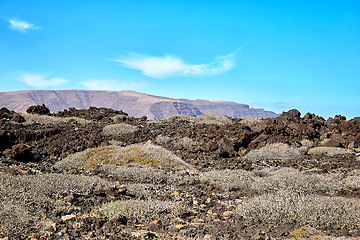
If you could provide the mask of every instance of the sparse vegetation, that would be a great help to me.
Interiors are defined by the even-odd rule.
[[[133,133],[139,130],[139,128],[135,126],[124,123],[119,123],[117,124],[113,124],[105,126],[102,132],[103,135],[114,136],[119,136]]]

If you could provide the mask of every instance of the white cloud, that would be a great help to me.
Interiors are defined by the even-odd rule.
[[[31,87],[40,88],[53,88],[64,84],[68,82],[68,80],[61,78],[46,78],[48,77],[47,75],[33,74],[27,73],[23,73],[25,74],[20,74],[20,75],[17,79],[22,82],[26,84]]]
[[[149,56],[140,54],[132,53],[129,57],[125,57],[120,59],[113,60],[120,63],[126,68],[140,70],[142,74],[153,78],[161,78],[173,76],[185,76],[208,75],[214,75],[224,73],[232,69],[235,63],[234,60],[235,54],[240,50],[238,49],[233,52],[224,56],[218,56],[214,58],[211,62],[195,65],[187,64],[180,58],[175,56],[167,55],[163,57]]]
[[[9,24],[10,22],[9,28],[13,30],[18,31],[25,33],[29,30],[37,30],[41,28],[40,26],[37,26],[32,23],[31,23],[24,21],[16,19],[9,19]]]
[[[93,79],[91,80],[82,82],[82,86],[83,84],[87,89],[94,90],[114,90],[112,91],[119,90],[133,90],[145,87],[148,85],[144,82],[138,82],[132,81],[124,82],[120,82],[116,80],[103,80]]]

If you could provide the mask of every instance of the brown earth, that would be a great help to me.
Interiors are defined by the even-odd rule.
[[[307,114],[302,118],[297,110],[286,111],[278,117],[259,120],[252,125],[242,118],[230,119],[232,123],[223,125],[207,124],[196,124],[184,119],[173,118],[167,121],[149,120],[145,117],[141,118],[129,117],[125,112],[104,108],[91,108],[84,110],[70,109],[54,114],[48,113],[43,105],[29,109],[30,113],[62,118],[73,117],[92,121],[83,123],[75,119],[54,124],[43,122],[26,122],[24,115],[2,108],[0,112],[1,125],[0,132],[0,150],[1,156],[0,171],[14,175],[34,175],[50,173],[66,173],[54,168],[53,165],[70,154],[101,146],[119,145],[126,146],[137,143],[152,142],[160,145],[169,150],[194,167],[200,173],[216,169],[242,169],[249,172],[270,167],[291,167],[305,172],[314,171],[319,173],[338,172],[346,173],[355,169],[360,169],[359,151],[360,145],[360,117],[348,120],[341,116],[326,120],[313,114]],[[140,223],[129,221],[124,215],[112,220],[101,216],[91,215],[93,209],[101,203],[122,199],[136,199],[126,188],[126,181],[111,189],[105,189],[85,195],[75,195],[61,196],[69,205],[64,209],[45,209],[41,216],[34,218],[30,227],[20,234],[11,236],[15,238],[44,239],[150,239],[154,238],[169,239],[283,239],[296,238],[291,232],[302,227],[296,224],[276,224],[265,222],[254,223],[244,220],[233,214],[235,206],[241,201],[257,193],[234,190],[227,191],[192,177],[190,172],[184,175],[180,181],[170,187],[175,189],[161,194],[154,188],[150,190],[150,196],[162,200],[175,200],[183,203],[190,209],[170,222],[161,219],[150,222]],[[261,162],[248,162],[244,156],[251,151],[272,143],[285,143],[293,147],[302,147],[302,140],[309,140],[314,146],[335,147],[352,150],[353,154],[329,155],[313,155],[303,152],[300,158],[284,160],[271,159]],[[103,127],[115,123],[125,123],[135,126],[139,129],[132,133],[115,136],[102,134]],[[329,239],[336,236],[359,237],[360,232],[341,229],[322,230],[323,239]],[[109,181],[118,181],[112,175],[98,169],[87,171],[79,170],[68,171],[77,175],[99,176]],[[360,199],[360,189],[348,189],[337,195]],[[197,144],[174,144],[174,142],[187,137]],[[170,140],[160,141],[158,136],[167,136]]]

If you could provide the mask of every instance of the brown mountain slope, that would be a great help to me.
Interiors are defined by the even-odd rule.
[[[217,115],[226,115],[232,117],[253,117],[257,118],[268,117],[277,117],[276,113],[259,109],[249,108],[248,105],[231,102],[222,101],[202,100],[175,99],[157,96],[131,91],[101,91],[79,90],[30,90],[26,91],[0,92],[0,106],[19,112],[25,112],[29,106],[37,104],[44,104],[53,112],[61,111],[73,107],[79,109],[85,109],[92,106],[99,107],[105,107],[126,112],[131,116],[138,117],[145,116],[156,119],[162,119],[172,115],[179,114],[194,116],[204,113],[211,113]]]

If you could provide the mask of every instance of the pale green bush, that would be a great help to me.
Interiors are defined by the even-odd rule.
[[[230,118],[226,116],[216,116],[212,114],[202,114],[202,115],[191,117],[193,116],[179,115],[174,115],[167,118],[162,121],[165,122],[169,122],[186,121],[195,124],[217,125],[223,125],[232,124],[233,120]]]
[[[269,144],[259,149],[254,149],[249,152],[244,156],[244,160],[249,161],[254,163],[258,163],[263,162],[267,160],[278,160],[282,161],[296,159],[300,158],[304,149],[300,148],[292,147],[287,144],[283,143],[272,143],[274,144]]]
[[[135,126],[124,123],[117,123],[119,124],[114,124],[108,125],[103,128],[102,135],[113,136],[119,136],[133,133],[139,130],[139,128]]]
[[[360,170],[358,169],[351,171],[348,176],[344,179],[344,184],[345,188],[355,189],[359,189],[360,187]]]
[[[351,150],[342,148],[334,147],[315,147],[308,150],[308,154],[313,155],[322,155],[331,156],[345,154],[351,154],[352,152]]]
[[[281,224],[297,224],[301,226],[310,226],[318,229],[335,230],[342,228],[349,230],[360,229],[360,202],[356,199],[352,199],[340,197],[329,197],[317,195],[304,195],[288,191],[277,191],[279,192],[261,195],[249,199],[238,206],[235,211],[241,218],[248,221]]]
[[[246,190],[250,187],[250,182],[254,180],[254,175],[250,172],[243,170],[230,170],[226,169],[228,170],[215,170],[207,172],[200,173],[199,180],[203,182],[208,182],[210,185],[219,187],[223,189],[224,190]]]
[[[311,174],[302,172],[296,169],[290,168],[281,168],[274,171],[268,172],[266,176],[262,177],[258,177],[250,183],[250,188],[256,191],[260,194],[281,191],[285,190],[301,194],[306,194],[315,193],[319,191],[322,191],[328,194],[334,194],[343,189],[342,180],[338,175],[334,174]]]
[[[76,117],[66,117],[64,118],[52,116],[42,115],[34,114],[30,114],[22,113],[24,114],[20,114],[24,117],[27,124],[35,123],[48,124],[57,125],[71,121],[75,121],[81,124],[87,124],[92,122],[91,120],[87,120],[82,118]]]
[[[252,128],[261,123],[261,120],[259,119],[248,117],[241,117],[241,124],[242,124],[251,128]]]
[[[192,167],[170,151],[160,146],[152,144],[134,144],[126,147],[110,146],[88,149],[83,152],[72,154],[67,157],[63,160],[55,164],[54,167],[62,170],[69,169],[74,167],[89,170],[93,169],[101,165],[108,164],[123,165],[134,164],[153,167],[168,170],[180,170],[187,169]]]
[[[104,165],[99,168],[100,171],[105,171],[114,177],[117,181],[122,182],[150,183],[153,184],[172,184],[180,180],[179,176],[170,172],[167,172],[161,169],[145,166],[118,166],[109,164],[111,165]]]
[[[185,209],[179,204],[175,202],[164,201],[152,200],[122,200],[103,204],[98,210],[102,214],[109,219],[119,216],[125,216],[128,220],[133,221],[135,220],[139,222],[148,222],[159,218],[163,221],[167,219],[175,218],[181,214]]]

